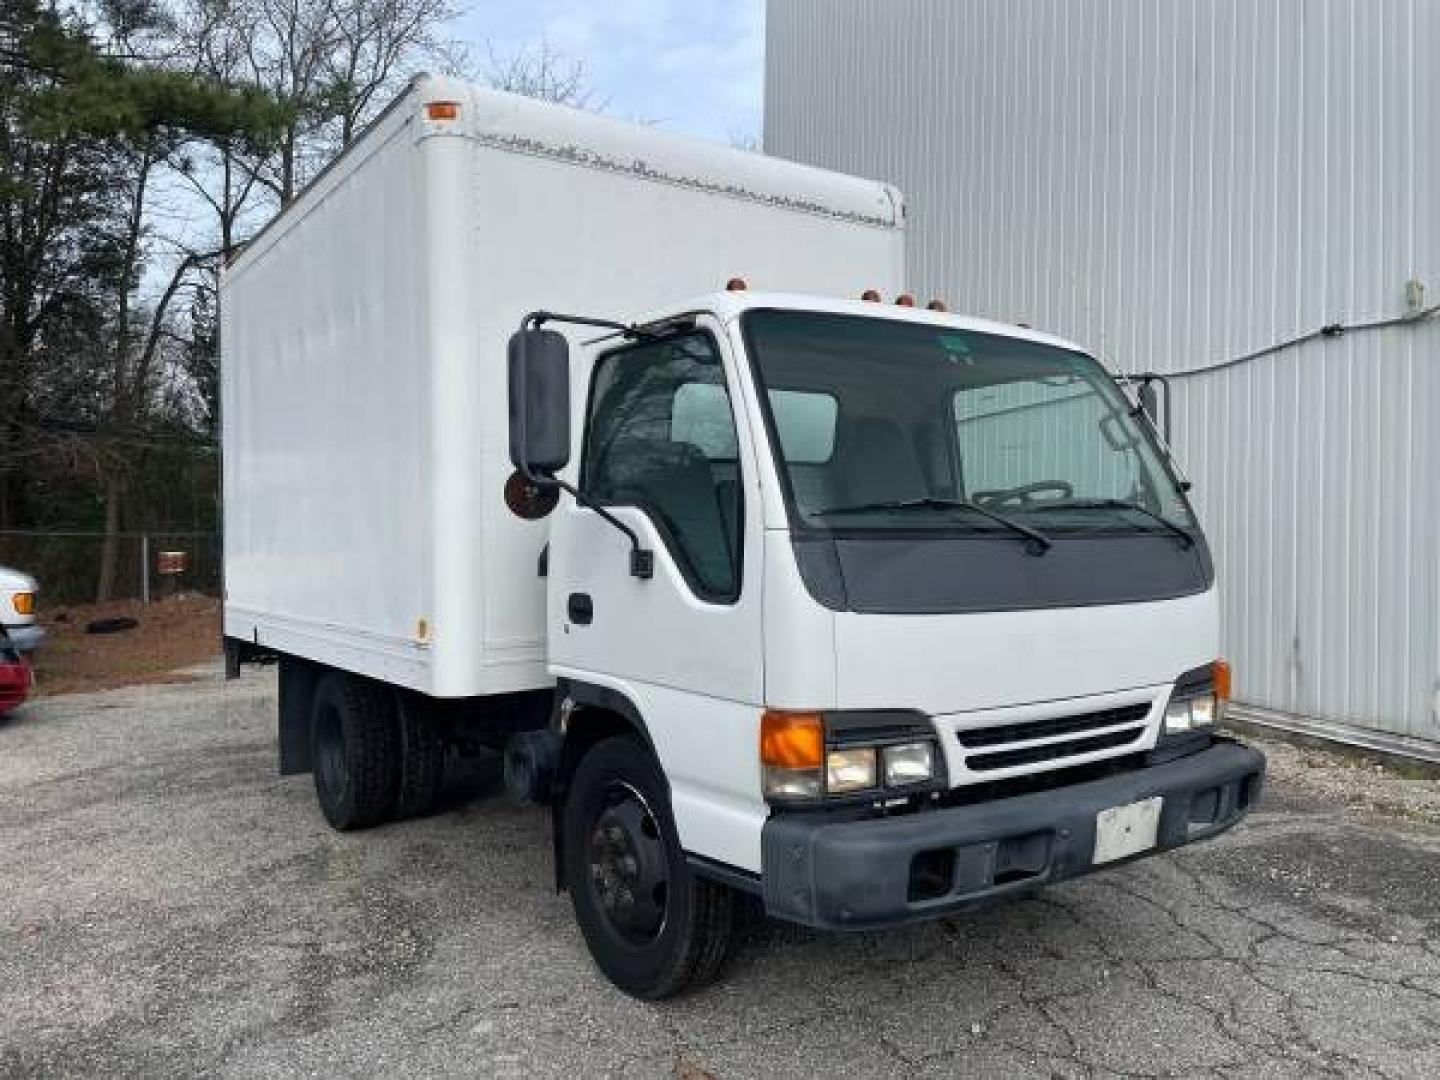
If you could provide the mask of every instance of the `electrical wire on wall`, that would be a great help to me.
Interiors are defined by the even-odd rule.
[[[1227,360],[1197,368],[1167,373],[1164,378],[1175,381],[1228,369],[1319,339],[1339,337],[1346,334],[1419,323],[1440,313],[1440,303],[1401,315],[1352,324],[1335,323],[1328,324],[1301,335],[1293,337]],[[1144,376],[1132,376],[1138,379],[1151,377],[1149,373]]]
[[[1139,403],[1144,412],[1156,422],[1166,442],[1170,441],[1172,398],[1171,383],[1237,367],[1316,340],[1335,338],[1349,334],[1420,323],[1440,313],[1440,303],[1398,315],[1356,323],[1332,323],[1226,360],[1204,366],[1167,373],[1145,372],[1117,376],[1121,384],[1140,386]],[[1156,383],[1164,392],[1163,418],[1152,388]]]

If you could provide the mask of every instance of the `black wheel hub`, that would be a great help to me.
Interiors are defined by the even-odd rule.
[[[606,790],[604,800],[592,827],[589,856],[591,888],[607,921],[620,936],[637,945],[652,942],[663,931],[670,889],[669,871],[658,823],[642,795],[630,785],[615,781]]]

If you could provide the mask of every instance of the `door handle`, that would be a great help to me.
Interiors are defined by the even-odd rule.
[[[567,612],[570,620],[574,623],[582,625],[589,625],[593,618],[594,611],[592,597],[587,593],[577,593],[569,594],[567,602]]]

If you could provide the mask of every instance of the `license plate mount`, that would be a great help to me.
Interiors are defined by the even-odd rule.
[[[1116,861],[1154,848],[1157,843],[1160,817],[1164,797],[1156,796],[1131,803],[1102,810],[1096,815],[1095,842],[1092,862],[1097,865]]]

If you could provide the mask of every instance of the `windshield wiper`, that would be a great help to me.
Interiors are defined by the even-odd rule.
[[[818,516],[841,515],[879,511],[902,511],[917,509],[963,510],[980,515],[1001,525],[1027,540],[1027,548],[1034,554],[1042,554],[1052,546],[1052,540],[1043,533],[970,501],[927,496],[918,499],[896,500],[884,500],[825,508],[809,512]]]
[[[1032,511],[1046,511],[1066,509],[1103,509],[1126,510],[1141,514],[1158,523],[1182,541],[1182,546],[1188,549],[1195,543],[1194,537],[1179,525],[1157,512],[1139,503],[1121,499],[1099,498],[1101,499],[1074,499],[1048,503],[1032,507]]]

